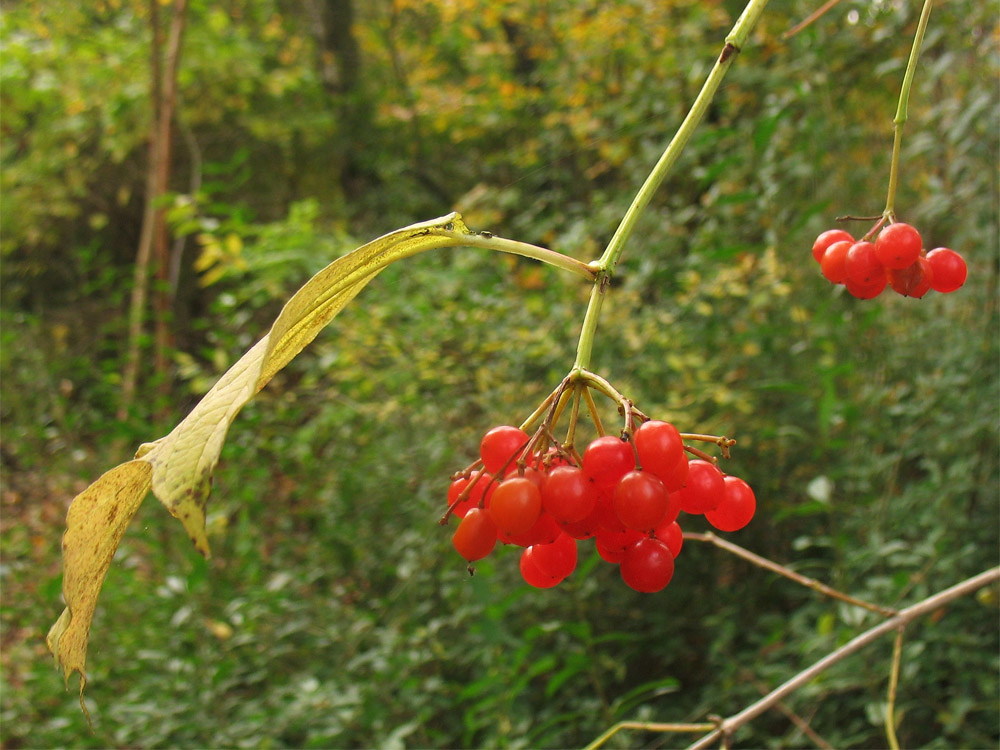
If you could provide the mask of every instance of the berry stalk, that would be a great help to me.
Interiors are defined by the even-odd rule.
[[[883,217],[891,221],[895,220],[894,205],[898,182],[898,174],[903,126],[907,120],[908,104],[913,78],[920,53],[933,0],[924,0],[903,80],[896,112],[893,120],[894,126],[894,134],[887,199]]]

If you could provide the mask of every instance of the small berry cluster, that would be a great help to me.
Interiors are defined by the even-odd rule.
[[[480,448],[481,461],[453,480],[448,493],[449,511],[461,519],[452,539],[455,549],[470,563],[490,555],[497,542],[521,546],[520,571],[526,583],[542,589],[557,585],[575,569],[578,554],[576,541],[593,538],[601,558],[619,566],[624,583],[637,591],[651,593],[662,590],[670,581],[684,539],[677,521],[680,512],[703,514],[716,529],[733,532],[749,523],[756,509],[755,495],[745,480],[723,474],[712,461],[696,458],[689,461],[681,433],[670,423],[651,420],[643,422],[627,440],[607,434],[590,442],[579,461],[576,454],[557,447],[534,453],[528,434],[513,426],[496,426],[484,435]],[[718,440],[727,447],[732,441]]]
[[[921,298],[930,290],[946,293],[953,292],[963,285],[967,276],[966,263],[960,254],[948,248],[938,248],[925,253],[920,233],[910,225],[900,222],[886,225],[872,243],[864,239],[857,241],[846,231],[839,229],[827,230],[818,236],[812,247],[813,258],[820,264],[823,276],[833,283],[845,285],[849,293],[860,299],[870,299],[879,295],[888,285],[900,295]]]

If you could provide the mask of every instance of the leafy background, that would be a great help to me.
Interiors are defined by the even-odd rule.
[[[147,6],[123,1],[85,3],[5,4],[0,65],[3,124],[0,410],[2,421],[2,678],[0,738],[4,747],[564,747],[584,744],[619,719],[683,721],[733,713],[876,621],[708,547],[688,542],[670,588],[655,597],[633,593],[591,553],[558,589],[537,592],[521,583],[513,551],[502,551],[470,578],[437,524],[449,474],[470,461],[486,428],[525,417],[569,368],[588,290],[578,281],[532,263],[451,249],[391,267],[238,417],[223,452],[208,515],[214,558],[201,560],[174,521],[151,499],[140,509],[111,569],[93,627],[87,702],[97,727],[93,735],[46,654],[43,635],[61,608],[59,542],[67,502],[96,476],[166,430],[265,329],[293,289],[333,258],[377,234],[458,208],[471,227],[595,258],[692,99],[741,5],[717,1],[564,3],[398,0],[355,4],[356,65],[342,68],[316,32],[319,1],[193,0],[183,49],[172,227],[187,240],[173,312],[176,343],[167,395],[150,376],[128,418],[117,421],[127,302],[142,210],[148,123]],[[998,53],[997,4],[955,0],[934,9],[910,107],[897,209],[932,245],[951,245],[969,260],[970,280],[958,294],[857,302],[819,278],[807,247],[839,214],[877,214],[884,200],[894,107],[919,4],[845,1],[808,30],[785,41],[780,35],[814,8],[798,0],[768,10],[676,171],[660,191],[628,249],[602,319],[593,365],[648,412],[691,430],[732,434],[739,442],[729,466],[757,489],[759,517],[731,540],[863,598],[900,607],[997,563],[998,553]],[[902,745],[987,748],[998,744],[998,595],[994,588],[954,603],[907,629],[898,708]],[[882,747],[889,639],[829,671],[785,702],[836,747]],[[813,742],[775,710],[740,731],[737,747],[800,747]],[[676,737],[629,734],[613,745],[683,745]]]

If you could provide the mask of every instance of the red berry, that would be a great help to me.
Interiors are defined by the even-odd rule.
[[[725,486],[723,474],[716,466],[705,460],[697,459],[689,462],[689,475],[685,487],[678,491],[682,511],[692,514],[700,514],[716,508],[722,498]]]
[[[880,279],[870,284],[859,284],[849,279],[845,282],[845,286],[848,292],[853,296],[859,299],[872,299],[880,295],[887,285],[888,276],[884,271]]]
[[[846,278],[846,259],[852,243],[848,241],[840,241],[834,243],[827,248],[820,262],[822,274],[828,280],[833,283],[843,283]]]
[[[630,443],[614,436],[606,435],[596,439],[589,444],[584,452],[582,466],[584,473],[598,485],[614,485],[627,473],[635,467],[635,459],[632,447]]]
[[[497,528],[486,511],[479,508],[472,508],[466,515],[459,524],[452,538],[453,545],[462,557],[471,562],[486,557],[494,548],[497,538]]]
[[[534,524],[526,531],[515,534],[508,534],[498,530],[498,540],[505,544],[510,544],[522,547],[526,547],[534,545],[551,543],[563,532],[553,517],[543,510]]]
[[[651,420],[644,423],[635,431],[633,439],[638,457],[643,470],[651,472],[661,480],[670,492],[683,486],[687,476],[687,462],[681,437],[675,426],[667,422]]]
[[[600,503],[598,503],[587,517],[579,521],[569,522],[559,522],[560,528],[567,534],[576,539],[586,539],[592,537],[601,527],[601,522]]]
[[[542,572],[556,578],[563,579],[572,573],[576,566],[578,557],[578,552],[575,538],[565,534],[561,534],[551,543],[532,546],[532,554],[537,568]]]
[[[965,261],[959,253],[947,248],[937,248],[927,253],[927,260],[933,270],[932,287],[935,291],[946,293],[954,292],[965,283],[967,276],[967,267]]]
[[[926,294],[931,288],[933,280],[933,270],[926,257],[920,256],[907,268],[888,270],[889,283],[896,292],[904,296],[920,298]]]
[[[654,593],[663,589],[671,580],[674,570],[674,560],[669,548],[664,542],[654,537],[647,536],[630,545],[623,555],[620,565],[621,576],[627,585],[637,591],[648,593]]]
[[[854,239],[850,233],[840,229],[832,229],[824,232],[819,235],[814,242],[812,248],[812,254],[817,263],[821,262],[824,253],[828,247],[836,242],[845,241],[854,243]]]
[[[491,484],[491,474],[482,471],[474,474],[469,478],[460,478],[452,482],[449,487],[447,500],[450,507],[474,480],[475,482],[467,497],[453,509],[453,513],[459,518],[463,518],[470,509],[479,506],[484,497],[484,493],[489,488],[487,500],[491,496],[495,486]]]
[[[616,486],[614,494],[614,508],[618,518],[626,527],[643,531],[652,531],[667,515],[669,503],[669,494],[661,481],[650,472],[636,470],[625,475]]]
[[[541,494],[536,484],[529,479],[522,477],[512,477],[499,484],[492,496],[488,510],[493,521],[503,534],[519,534],[528,530],[535,524],[541,511]]]
[[[920,255],[922,247],[922,240],[918,231],[910,225],[901,222],[891,224],[883,228],[876,239],[875,245],[876,253],[882,265],[889,269],[903,269],[915,262]]]
[[[530,480],[541,489],[546,477],[545,473],[534,467],[529,465],[524,467],[523,469],[513,462],[508,468],[505,475],[508,478],[516,476],[522,476]]]
[[[880,281],[884,283],[886,276],[885,269],[878,257],[873,243],[867,242],[857,242],[850,247],[845,261],[846,281],[853,282],[859,286],[870,286]]]
[[[480,446],[480,455],[483,461],[486,471],[494,474],[506,466],[511,460],[527,443],[529,436],[519,428],[507,425],[491,428],[483,437]]]
[[[680,553],[683,546],[683,536],[681,528],[675,520],[668,523],[662,523],[654,532],[654,536],[662,541],[667,545],[675,559]]]
[[[754,515],[756,508],[756,502],[754,492],[745,481],[735,476],[725,476],[725,490],[722,500],[716,509],[706,512],[705,517],[711,525],[720,530],[728,532],[738,530],[747,525]]]
[[[529,547],[522,552],[519,563],[520,571],[525,582],[536,588],[550,588],[557,585],[561,582],[562,578],[554,577],[542,572],[538,567],[534,557],[534,547]]]
[[[595,546],[602,559],[610,563],[616,564],[620,563],[626,549],[634,543],[648,535],[640,531],[633,529],[627,529],[620,531],[614,531],[606,529],[600,529],[595,536]]]
[[[571,466],[560,466],[551,470],[544,482],[541,495],[544,508],[558,521],[574,522],[582,520],[592,512],[597,501],[597,492],[595,486],[584,474],[581,468]]]

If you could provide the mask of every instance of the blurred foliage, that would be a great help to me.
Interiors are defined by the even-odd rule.
[[[449,473],[468,463],[488,426],[523,419],[569,368],[588,288],[545,267],[458,249],[392,266],[240,415],[229,436],[208,511],[214,558],[204,562],[157,503],[145,502],[112,567],[93,626],[88,702],[98,730],[93,735],[45,653],[43,635],[61,608],[58,540],[69,499],[151,434],[152,397],[124,422],[113,420],[145,167],[148,39],[144,3],[59,1],[5,6],[2,39],[0,411],[2,422],[2,742],[4,747],[564,747],[584,744],[617,720],[689,721],[736,711],[876,621],[703,545],[686,544],[673,584],[656,598],[633,593],[590,554],[563,587],[529,591],[507,550],[470,578],[437,522]],[[732,540],[862,598],[901,607],[998,562],[998,106],[996,6],[959,0],[934,8],[911,100],[896,209],[934,245],[951,245],[970,260],[970,280],[958,294],[858,302],[818,277],[807,247],[840,214],[878,214],[885,198],[893,111],[919,3],[848,0],[788,41],[780,35],[814,8],[797,0],[768,10],[674,174],[661,189],[627,249],[599,328],[594,366],[647,411],[688,429],[736,436],[732,468],[758,490],[759,518]],[[193,1],[184,50],[172,226],[186,241],[178,278],[172,418],[179,419],[224,369],[262,334],[292,290],[335,256],[377,234],[458,208],[470,225],[586,258],[596,257],[695,94],[741,4],[717,1],[563,3],[397,0],[354,4],[361,61],[355,90],[332,90],[326,70],[336,62],[316,31],[319,0],[295,4],[273,0]],[[898,703],[900,743],[935,748],[997,746],[997,590],[957,602],[907,629]],[[834,747],[881,747],[891,643],[887,640],[831,670],[785,702]],[[736,735],[737,747],[799,747],[810,743],[780,712],[768,712]],[[629,734],[610,744],[676,746],[677,739]]]

